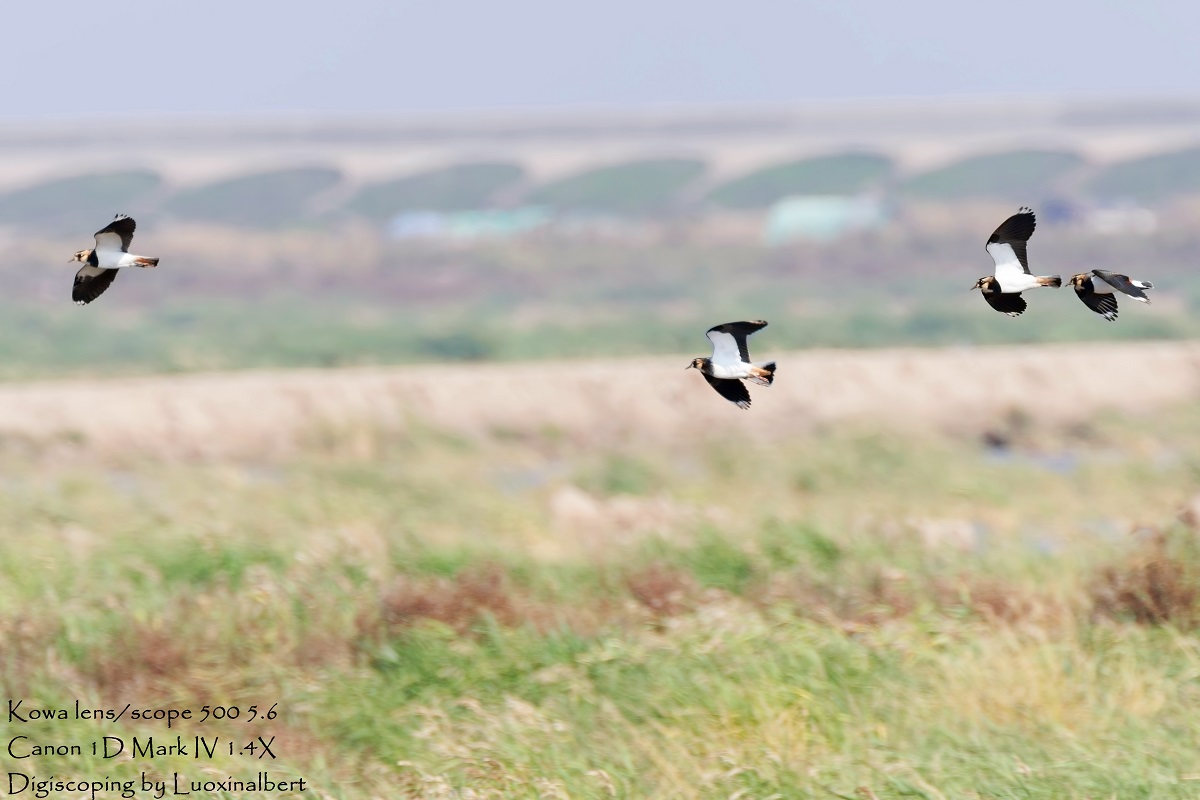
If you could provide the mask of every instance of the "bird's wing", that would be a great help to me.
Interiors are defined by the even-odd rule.
[[[719,364],[732,366],[744,362],[749,363],[747,337],[766,326],[767,321],[758,320],[725,323],[709,329],[706,334],[713,345],[712,362]]]
[[[94,234],[97,251],[112,251],[127,252],[132,240],[136,226],[135,220],[125,215],[117,215],[111,223],[104,228]]]
[[[1114,288],[1130,296],[1149,302],[1149,299],[1141,289],[1154,287],[1146,282],[1139,281],[1137,286],[1127,275],[1120,274],[1098,269],[1093,269],[1092,273]]]
[[[1118,305],[1115,296],[1111,293],[1098,293],[1081,286],[1076,286],[1075,291],[1080,300],[1090,309],[1096,313],[1102,315],[1107,321],[1115,321],[1118,314]]]
[[[1027,304],[1020,293],[992,293],[982,292],[983,297],[993,309],[1013,317],[1018,316],[1026,310]]]
[[[1002,273],[1019,274],[1029,274],[1026,244],[1036,228],[1036,219],[1032,210],[1024,207],[1017,213],[1011,216],[994,231],[985,247],[995,262],[995,276],[1000,277]]]
[[[115,269],[107,269],[85,265],[76,273],[72,292],[72,297],[76,304],[84,305],[96,299],[111,285],[119,270]]]
[[[748,390],[741,380],[733,379],[721,379],[702,373],[709,384],[724,398],[742,409],[748,409],[752,403]]]

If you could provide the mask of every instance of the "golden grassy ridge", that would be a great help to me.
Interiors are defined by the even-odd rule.
[[[60,381],[0,386],[0,437],[17,444],[80,446],[100,454],[199,457],[243,457],[295,453],[307,437],[324,437],[350,448],[369,448],[367,429],[404,429],[415,424],[473,436],[498,432],[516,435],[556,432],[584,444],[618,440],[672,441],[721,427],[755,438],[798,434],[849,421],[879,420],[902,428],[968,432],[1004,426],[1004,420],[1035,418],[1057,423],[1085,421],[1106,409],[1144,415],[1200,393],[1200,350],[1187,343],[1106,344],[877,351],[816,351],[776,354],[764,347],[755,357],[780,361],[778,379],[771,389],[753,388],[754,409],[736,414],[695,375],[684,370],[686,356],[603,362],[544,362],[515,365],[456,364],[396,368],[255,372],[90,381]]]

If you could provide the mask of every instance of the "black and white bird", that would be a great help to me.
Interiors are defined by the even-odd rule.
[[[83,305],[95,300],[113,283],[118,269],[126,267],[152,268],[158,265],[160,259],[135,255],[128,252],[136,226],[135,220],[119,213],[110,224],[94,234],[96,248],[77,251],[69,263],[78,261],[84,264],[76,273],[72,295],[76,304]]]
[[[988,239],[986,249],[995,263],[994,275],[980,278],[972,288],[981,290],[984,298],[995,310],[1013,317],[1018,316],[1025,311],[1028,303],[1019,295],[1026,290],[1039,287],[1059,287],[1063,284],[1060,276],[1035,276],[1029,271],[1027,256],[1027,243],[1036,228],[1036,219],[1032,209],[1023,206],[1018,212],[1003,222]]]
[[[1153,288],[1153,284],[1147,281],[1132,280],[1128,276],[1094,268],[1090,273],[1082,273],[1072,276],[1070,282],[1080,300],[1089,308],[1109,321],[1115,321],[1119,313],[1115,293],[1119,291],[1141,302],[1149,304],[1150,300],[1142,290]]]
[[[775,362],[751,363],[746,338],[768,325],[767,321],[757,320],[725,323],[709,329],[706,334],[713,347],[712,357],[706,358],[695,358],[688,367],[700,370],[710,385],[723,397],[742,409],[748,409],[751,404],[749,392],[742,380],[746,379],[763,386],[771,386],[776,368]]]

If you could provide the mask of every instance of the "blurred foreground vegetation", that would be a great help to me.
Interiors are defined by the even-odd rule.
[[[304,776],[323,798],[858,797],[1193,798],[1200,733],[1200,553],[1192,498],[1200,471],[1200,414],[1186,408],[1149,419],[1103,418],[1059,430],[1016,416],[991,441],[846,428],[773,443],[711,437],[652,448],[632,441],[585,447],[564,433],[499,431],[474,440],[427,429],[319,428],[299,454],[279,462],[108,461],[13,439],[0,449],[0,675],[6,696],[38,705],[116,706],[280,705],[275,721],[181,726],[80,721],[27,724],[16,733],[67,743],[112,735],[274,737],[278,760],[120,759],[98,767],[92,758],[31,758],[38,774],[128,777],[180,774]]]

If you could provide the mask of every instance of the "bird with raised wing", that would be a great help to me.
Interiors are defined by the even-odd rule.
[[[95,248],[77,251],[69,263],[82,262],[84,266],[79,269],[75,277],[72,296],[76,304],[83,305],[95,300],[113,283],[118,269],[126,267],[152,268],[158,265],[160,258],[135,255],[128,252],[136,226],[132,218],[119,213],[109,225],[94,234]]]
[[[713,347],[712,357],[696,357],[688,367],[700,370],[709,384],[724,398],[742,409],[748,409],[751,404],[749,392],[742,380],[750,380],[759,385],[768,386],[772,384],[776,367],[775,362],[751,363],[746,338],[768,325],[765,320],[724,323],[709,329],[706,334]]]
[[[971,289],[980,289],[984,298],[993,309],[1015,318],[1026,310],[1027,304],[1020,292],[1039,287],[1059,287],[1063,284],[1060,276],[1035,276],[1029,271],[1027,255],[1027,243],[1036,228],[1036,219],[1033,211],[1027,207],[1023,207],[998,227],[988,240],[986,247],[995,264],[994,274],[979,279]]]
[[[1119,291],[1141,302],[1149,304],[1150,300],[1142,290],[1154,288],[1152,282],[1133,280],[1126,275],[1098,269],[1094,269],[1087,273],[1073,275],[1070,282],[1079,298],[1089,309],[1102,316],[1108,321],[1116,321],[1118,314],[1118,307],[1115,294]]]

